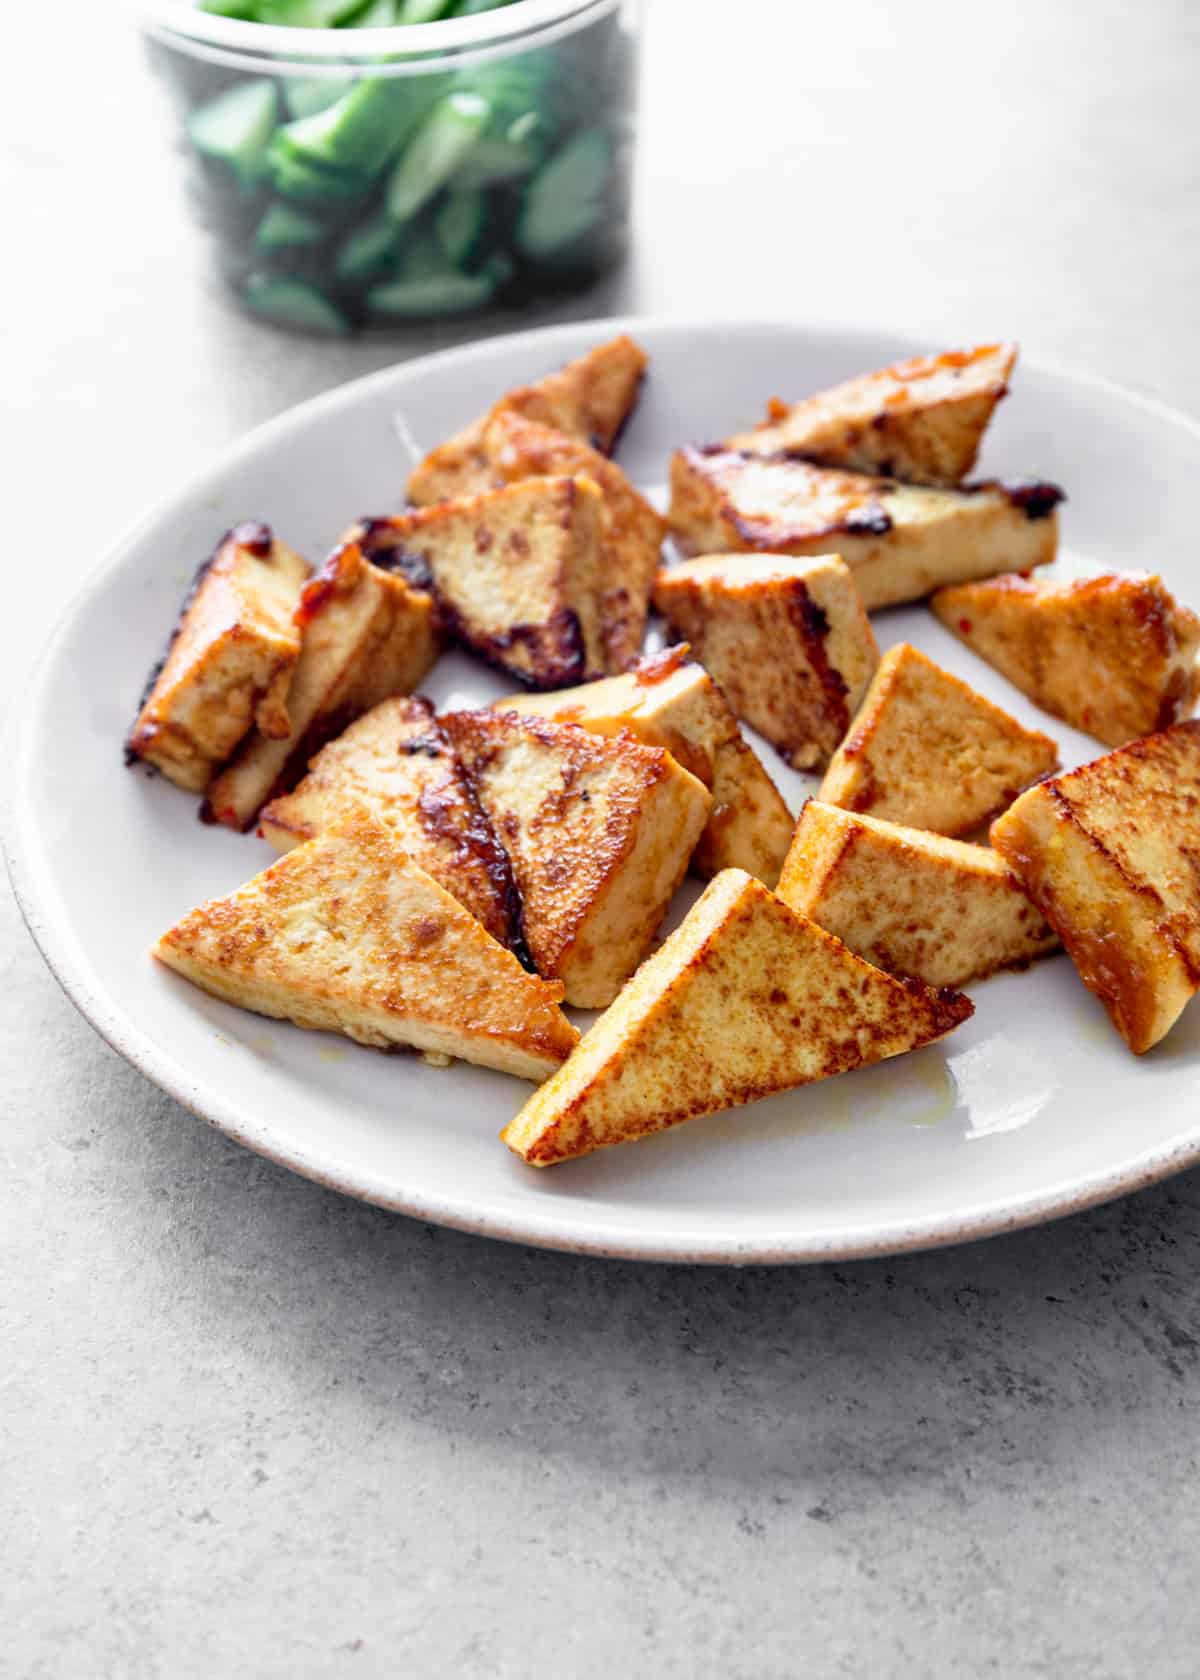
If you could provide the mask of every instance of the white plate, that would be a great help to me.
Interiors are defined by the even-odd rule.
[[[33,934],[70,997],[118,1051],[187,1107],[253,1149],[346,1192],[430,1220],[512,1240],[601,1254],[735,1262],[814,1259],[880,1253],[969,1238],[1048,1218],[1137,1187],[1185,1166],[1200,1154],[1195,1072],[1200,1058],[1200,1007],[1145,1059],[1130,1056],[1063,956],[974,988],[977,1016],[944,1045],[542,1173],[523,1167],[496,1139],[527,1093],[523,1083],[462,1065],[444,1071],[247,1015],[210,999],[147,958],[150,941],[192,904],[235,887],[273,857],[262,841],[200,826],[194,801],[165,782],[121,769],[121,745],[146,669],[161,647],[192,569],[222,530],[241,519],[264,518],[300,550],[318,558],[353,516],[399,508],[408,464],[397,429],[430,446],[490,401],[626,326],[651,350],[652,375],[618,457],[640,484],[659,485],[673,445],[717,438],[757,417],[770,394],[798,395],[923,348],[894,334],[731,322],[575,324],[486,342],[388,370],[309,402],[248,437],[129,536],[72,607],[39,664],[12,742],[8,842],[13,883]],[[1025,363],[989,437],[982,469],[1003,474],[1037,473],[1066,485],[1064,569],[1150,566],[1194,604],[1200,595],[1194,519],[1200,427],[1132,396]],[[1095,744],[1046,719],[916,607],[876,616],[881,644],[910,639],[1021,718],[1054,734],[1069,765],[1097,755]],[[484,702],[505,686],[457,655],[441,662],[427,690],[441,703]],[[787,794],[798,803],[806,784],[767,755]]]

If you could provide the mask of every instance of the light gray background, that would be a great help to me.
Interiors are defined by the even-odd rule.
[[[1197,1663],[1200,1180],[1193,1174],[1128,1201],[1025,1236],[893,1262],[739,1273],[579,1261],[437,1231],[341,1199],[239,1150],[172,1105],[106,1050],[60,995],[5,898],[0,916],[0,1324],[0,1673],[24,1677],[524,1675],[1195,1675]],[[911,0],[822,7],[782,0],[650,0],[635,262],[576,313],[739,311],[891,322],[941,342],[1014,335],[1035,353],[1199,410],[1200,10],[1186,0]],[[324,345],[275,336],[226,312],[177,203],[156,94],[112,5],[9,7],[0,173],[8,225],[0,318],[6,536],[0,670],[6,692],[73,587],[144,507],[244,429],[313,393],[438,341]]]

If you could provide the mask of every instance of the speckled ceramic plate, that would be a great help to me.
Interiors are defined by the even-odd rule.
[[[147,958],[151,940],[189,906],[238,885],[273,857],[264,842],[199,825],[194,801],[162,781],[122,771],[120,747],[148,664],[163,641],[195,563],[232,522],[263,517],[300,550],[318,557],[354,515],[399,506],[408,463],[403,438],[432,445],[510,386],[528,381],[625,325],[649,347],[653,372],[619,458],[640,485],[659,486],[673,445],[718,437],[758,416],[768,395],[802,393],[926,347],[892,334],[773,324],[633,321],[580,324],[498,339],[400,366],[313,400],[252,434],[151,515],[96,572],[41,657],[11,743],[7,835],[12,878],[33,935],[76,1005],[118,1051],[195,1113],[253,1149],[340,1190],[413,1215],[506,1239],[607,1255],[722,1262],[808,1260],[882,1253],[971,1238],[1056,1216],[1160,1179],[1200,1156],[1200,1006],[1152,1054],[1135,1061],[1063,956],[973,988],[977,1015],[943,1045],[543,1173],[526,1169],[496,1136],[527,1095],[523,1083],[462,1065],[443,1071],[242,1013],[206,997]],[[982,469],[1002,474],[1037,473],[1066,485],[1064,570],[1149,565],[1193,605],[1200,601],[1194,522],[1200,427],[1134,396],[1025,362],[988,438]],[[880,644],[910,639],[1027,722],[1050,730],[1069,765],[1096,755],[1096,745],[1044,717],[916,607],[876,615]],[[441,662],[428,689],[440,703],[482,703],[503,690],[484,669],[454,655]],[[796,805],[807,788],[764,750],[769,766]]]

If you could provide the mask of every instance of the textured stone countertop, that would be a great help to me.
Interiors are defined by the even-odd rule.
[[[171,1104],[103,1046],[57,990],[5,893],[0,913],[0,1265],[0,1674],[17,1680],[426,1675],[742,1677],[813,1675],[1193,1676],[1198,1666],[1200,1524],[1200,1179],[1193,1173],[1133,1199],[1022,1236],[900,1260],[796,1270],[661,1269],[524,1252],[378,1213],[252,1157]],[[1182,0],[1017,0],[966,8],[941,0],[828,7],[651,0],[635,261],[573,312],[754,313],[893,323],[939,343],[1008,335],[1040,355],[1200,411],[1199,11]],[[111,22],[113,7],[14,7],[0,173],[11,233],[4,265],[2,420],[7,553],[0,670],[8,703],[29,650],[122,527],[231,438],[294,402],[441,339],[335,345],[284,338],[231,314],[209,284],[198,239],[184,223],[156,99],[134,40]]]

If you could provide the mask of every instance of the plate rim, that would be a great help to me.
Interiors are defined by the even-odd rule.
[[[409,372],[472,362],[520,341],[533,349],[594,334],[779,332],[894,340],[899,355],[924,353],[917,334],[878,323],[739,315],[601,317],[526,328],[409,358],[338,384],[280,412],[213,453],[118,535],[101,562],[68,598],[50,632],[24,668],[3,737],[12,772],[0,797],[0,839],[15,900],[33,942],[68,999],[109,1047],[190,1113],[255,1153],[342,1194],[437,1225],[519,1245],[604,1258],[691,1264],[793,1264],[887,1257],[1000,1235],[1068,1216],[1162,1181],[1200,1161],[1200,1122],[1099,1172],[1079,1174],[1018,1198],[983,1199],[952,1218],[938,1215],[807,1238],[765,1230],[761,1239],[716,1235],[704,1241],[670,1234],[641,1239],[613,1226],[595,1208],[579,1216],[547,1209],[512,1215],[478,1210],[449,1198],[384,1184],[368,1173],[273,1143],[270,1127],[209,1082],[193,1077],[140,1030],[117,999],[92,983],[87,953],[78,944],[50,882],[39,878],[34,837],[21,796],[28,775],[42,684],[61,643],[92,599],[103,593],[133,547],[178,503],[300,421],[348,406]],[[1033,371],[1139,410],[1200,440],[1200,420],[1164,401],[1097,375],[1079,373],[1022,350],[1022,363]]]

